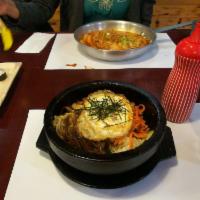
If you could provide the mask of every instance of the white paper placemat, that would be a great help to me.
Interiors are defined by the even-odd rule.
[[[6,97],[9,90],[12,85],[13,82],[22,64],[21,62],[7,62],[3,63],[0,63],[0,69],[2,69],[6,72],[7,78],[5,80],[1,81],[0,82],[0,106],[1,106],[3,102]]]
[[[156,43],[148,52],[141,56],[137,58],[131,60],[120,62],[107,62],[91,58],[91,57],[82,54],[80,50],[78,49],[78,45],[74,38],[73,34],[57,34],[51,51],[45,67],[46,70],[63,69],[83,69],[87,68],[92,69],[112,69],[135,68],[172,68],[174,63],[174,57],[175,45],[166,33],[158,33]],[[71,64],[76,64],[76,67],[66,66]]]
[[[168,159],[160,162],[150,174],[140,181],[132,185],[117,189],[97,189],[85,187],[71,181],[60,173],[55,167],[47,154],[38,150],[35,146],[36,141],[43,125],[43,118],[44,110],[30,110],[25,128],[19,149],[13,170],[7,190],[5,198],[7,200],[19,199],[22,200],[37,200],[41,199],[56,200],[54,199],[62,200],[69,199],[78,200],[117,199],[124,200],[122,199],[157,200],[189,200],[200,200],[200,189],[199,191],[200,182],[200,104],[196,104],[194,111],[189,121],[183,124],[178,124],[168,123],[172,130],[177,152],[177,164],[174,165],[176,159],[174,158]]]
[[[40,53],[44,48],[50,40],[50,39],[54,37],[55,34],[47,33],[42,33],[36,32],[38,33],[34,33],[26,40],[25,40],[23,44],[19,47],[18,48],[15,52],[18,53]]]

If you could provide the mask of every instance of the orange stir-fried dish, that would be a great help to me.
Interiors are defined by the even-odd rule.
[[[149,44],[150,42],[150,40],[141,35],[136,33],[123,31],[114,30],[110,29],[112,30],[106,29],[108,30],[92,31],[85,34],[84,34],[80,41],[82,43],[91,47],[98,48],[96,49],[115,50],[124,50],[136,48],[140,48],[145,46]]]
[[[80,149],[86,152],[99,154],[116,153],[133,149],[141,145],[144,141],[149,139],[152,135],[154,131],[150,129],[143,118],[143,114],[145,111],[145,107],[143,104],[137,105],[127,99],[124,95],[115,93],[109,90],[99,90],[92,93],[80,101],[74,103],[70,106],[66,106],[64,114],[60,115],[54,117],[53,124],[58,135],[62,139],[68,144],[77,149]]]

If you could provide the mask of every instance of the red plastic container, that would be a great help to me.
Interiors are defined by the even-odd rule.
[[[195,103],[197,99],[200,88],[200,23],[197,23],[195,28],[191,35],[183,40],[177,45],[175,53],[175,63],[166,83],[163,93],[161,101],[162,104],[166,113],[167,120],[172,122],[181,123],[186,121],[190,116]]]

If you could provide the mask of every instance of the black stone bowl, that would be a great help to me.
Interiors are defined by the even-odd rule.
[[[107,175],[123,173],[138,167],[153,156],[157,150],[164,136],[164,132],[166,127],[166,119],[164,111],[162,107],[157,99],[147,92],[139,88],[127,83],[112,81],[93,81],[95,82],[84,83],[69,88],[65,90],[53,99],[48,106],[45,113],[44,120],[44,128],[49,145],[52,151],[62,160],[67,164],[74,168],[87,173],[102,175]],[[78,150],[76,150],[72,147],[68,145],[62,140],[58,136],[52,124],[55,115],[59,115],[64,106],[69,105],[81,99],[91,93],[98,90],[102,90],[107,89],[114,91],[113,92],[125,95],[131,102],[135,102],[137,104],[144,104],[146,108],[144,114],[144,118],[151,129],[154,130],[154,133],[150,139],[146,141],[140,146],[132,150],[124,152],[114,154],[98,155],[91,154]]]

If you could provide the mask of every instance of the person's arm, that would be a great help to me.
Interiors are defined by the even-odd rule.
[[[154,0],[143,0],[143,2],[141,14],[141,18],[142,24],[144,24],[148,26],[150,26],[153,12],[153,7],[156,1]]]
[[[14,20],[13,22],[25,29],[35,29],[33,28],[41,25],[47,23],[50,18],[54,13],[59,3],[59,0],[33,0],[29,2],[22,1],[18,0],[19,1],[7,0],[0,0],[0,15],[5,15],[9,17]]]
[[[20,14],[18,20],[18,24],[23,27],[25,28],[26,27],[32,26],[34,27],[43,24],[47,23],[48,21],[54,13],[59,3],[59,0],[33,0],[30,2],[22,2],[16,1],[16,5],[18,9]]]

